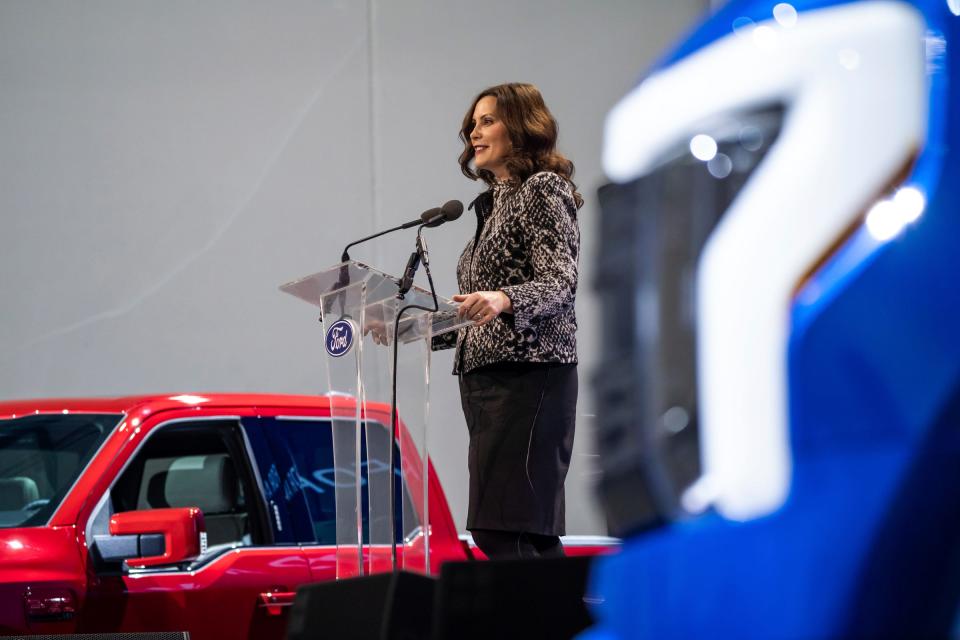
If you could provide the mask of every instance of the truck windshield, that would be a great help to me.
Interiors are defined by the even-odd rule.
[[[0,528],[34,526],[45,525],[90,459],[122,416],[95,414],[55,414],[51,415],[33,415],[0,421]]]

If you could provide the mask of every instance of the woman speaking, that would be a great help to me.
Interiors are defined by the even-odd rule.
[[[574,304],[578,279],[579,234],[576,211],[583,203],[572,182],[574,164],[556,151],[558,128],[537,87],[529,84],[509,83],[485,89],[474,100],[464,118],[460,133],[465,148],[458,159],[463,173],[472,180],[481,179],[489,188],[470,204],[477,217],[476,231],[461,255],[457,267],[459,314],[475,323],[457,333],[455,345],[439,336],[436,347],[456,346],[454,373],[459,374],[461,398],[469,434],[469,504],[467,525],[480,549],[490,558],[558,556],[564,553],[559,537],[565,533],[564,483],[573,447],[578,386]]]

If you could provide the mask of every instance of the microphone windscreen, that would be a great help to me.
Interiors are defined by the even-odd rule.
[[[445,220],[450,221],[457,219],[462,215],[464,208],[463,203],[458,200],[451,200],[442,205],[440,209],[444,215]]]

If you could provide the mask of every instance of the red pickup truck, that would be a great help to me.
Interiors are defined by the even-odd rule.
[[[298,585],[335,578],[337,559],[331,427],[328,399],[320,396],[207,394],[113,398],[28,400],[0,403],[0,635],[187,631],[193,640],[233,638],[284,638],[289,608]],[[459,537],[433,466],[428,467],[431,566],[434,573],[442,562],[480,557],[479,552]],[[399,542],[415,540],[422,523],[405,521],[394,531]],[[389,406],[368,410],[366,423],[389,424]],[[567,547],[570,554],[593,554],[609,548],[601,543]],[[396,501],[410,500],[410,490],[397,475]]]

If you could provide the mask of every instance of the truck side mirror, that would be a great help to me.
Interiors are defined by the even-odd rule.
[[[145,510],[116,513],[109,520],[109,536],[97,536],[96,540],[99,553],[104,560],[111,561],[125,560],[130,567],[140,568],[179,563],[199,556],[206,548],[206,532],[202,511],[196,507],[182,507]]]

